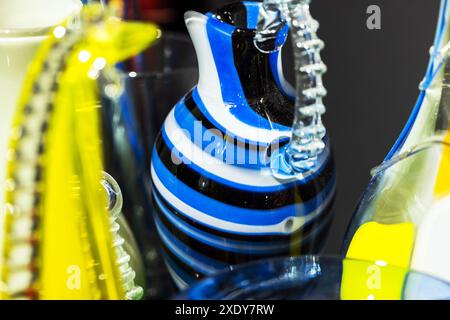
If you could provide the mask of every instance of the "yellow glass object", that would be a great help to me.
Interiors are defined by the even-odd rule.
[[[347,258],[354,259],[372,261],[379,261],[407,269],[409,266],[411,254],[414,242],[414,225],[411,223],[387,224],[382,224],[375,222],[369,222],[364,224],[357,230],[347,251]]]
[[[344,261],[341,288],[341,298],[346,299],[359,300],[366,299],[373,300],[377,299],[388,300],[396,300],[401,298],[406,273],[409,267],[414,240],[414,225],[410,223],[388,224],[382,224],[375,222],[369,222],[362,225],[356,232],[351,242],[347,252],[347,256],[348,261]],[[384,268],[390,265],[401,267],[403,269],[391,268]],[[364,260],[366,261],[353,261],[350,259]]]
[[[113,245],[106,193],[101,184],[103,166],[99,97],[97,79],[102,70],[128,57],[135,55],[157,38],[158,30],[154,25],[139,23],[124,22],[110,14],[109,10],[97,5],[88,5],[82,12],[81,16],[74,17],[52,30],[49,38],[43,44],[30,68],[23,87],[14,122],[9,154],[6,199],[8,211],[5,216],[3,247],[2,285],[0,289],[1,298],[68,299],[125,299],[128,288],[124,288]]]
[[[385,263],[381,261],[372,262],[366,261],[343,260],[343,268],[341,288],[341,299],[346,300],[398,300],[402,298],[404,284],[407,273],[407,269],[390,267]]]

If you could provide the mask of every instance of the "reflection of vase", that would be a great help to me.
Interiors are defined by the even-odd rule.
[[[78,0],[15,0],[13,1],[1,1],[0,6],[0,108],[1,112],[0,123],[0,182],[3,187],[7,143],[10,132],[12,119],[16,105],[16,102],[25,72],[39,45],[44,39],[50,27],[56,24],[72,13],[79,11],[82,3]],[[3,207],[3,190],[0,193],[0,203]]]
[[[425,78],[421,85],[421,93],[409,120],[397,142],[383,164],[374,170],[374,175],[358,207],[346,236],[345,255],[350,258],[378,261],[427,273],[450,280],[450,255],[447,248],[450,239],[448,231],[450,227],[449,213],[450,185],[450,139],[449,128],[450,66],[448,62],[450,33],[450,1],[442,0],[441,13],[432,56]]]
[[[320,155],[317,167],[301,176],[281,181],[274,177],[268,163],[270,154],[289,139],[293,117],[293,102],[289,95],[292,91],[282,75],[279,50],[268,54],[260,52],[254,45],[253,40],[260,7],[257,3],[243,2],[224,7],[206,15],[190,12],[186,14],[186,22],[197,53],[200,75],[199,84],[179,102],[168,116],[156,143],[152,158],[152,176],[156,209],[155,218],[168,266],[178,286],[182,287],[196,279],[232,265],[271,256],[300,254],[320,251],[329,225],[335,182],[333,162],[327,137],[325,151]],[[281,29],[278,34],[276,42],[284,43],[287,29]]]

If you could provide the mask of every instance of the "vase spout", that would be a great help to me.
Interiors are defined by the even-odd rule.
[[[210,66],[213,58],[209,49],[209,43],[207,33],[207,25],[208,17],[205,15],[195,11],[187,11],[184,16],[186,26],[193,42],[199,64],[198,66],[199,70],[199,78],[198,87],[202,89],[205,92],[218,92],[217,84],[219,81],[216,76],[212,82],[210,78],[212,76]]]

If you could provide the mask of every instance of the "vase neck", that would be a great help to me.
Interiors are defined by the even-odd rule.
[[[225,106],[232,106],[230,112],[236,111],[235,115],[245,117],[252,113],[257,117],[287,128],[292,125],[293,117],[293,91],[284,78],[281,66],[281,57],[279,49],[269,53],[260,52],[254,43],[255,30],[259,9],[259,4],[237,3],[217,10],[206,15],[191,13],[186,14],[186,22],[196,49],[199,63],[200,75],[198,87],[202,94],[219,95]],[[288,30],[285,28],[280,30],[274,42],[281,44],[285,42]],[[219,90],[214,90],[211,85],[214,81],[218,82]],[[240,108],[242,112],[237,112]]]

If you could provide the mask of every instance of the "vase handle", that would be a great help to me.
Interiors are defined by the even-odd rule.
[[[321,59],[320,52],[324,46],[324,42],[317,37],[318,22],[312,18],[309,9],[310,0],[265,0],[263,6],[265,12],[262,15],[262,19],[270,19],[270,21],[263,21],[258,24],[258,31],[254,42],[264,43],[271,35],[270,29],[284,22],[278,22],[273,18],[284,19],[289,25],[293,42],[296,76],[296,95],[294,119],[292,130],[292,137],[281,158],[285,163],[280,165],[278,161],[272,161],[276,164],[276,170],[282,170],[284,174],[296,174],[311,171],[316,167],[318,158],[326,146],[323,140],[326,133],[321,117],[326,112],[322,99],[327,93],[322,81],[322,75],[328,70]]]

